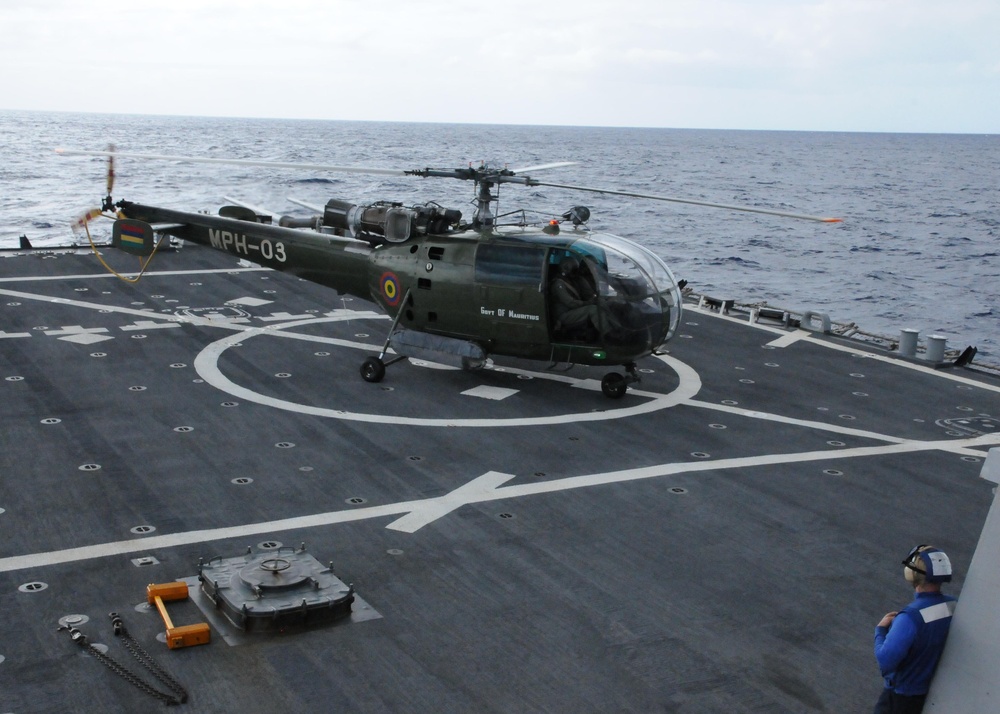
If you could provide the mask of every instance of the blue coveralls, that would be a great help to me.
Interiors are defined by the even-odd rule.
[[[918,697],[921,703],[928,690],[947,638],[956,602],[956,598],[937,592],[917,592],[913,602],[898,614],[889,627],[875,627],[874,652],[885,682],[885,688],[904,697]]]

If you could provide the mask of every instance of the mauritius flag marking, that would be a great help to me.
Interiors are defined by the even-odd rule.
[[[149,224],[142,221],[130,219],[120,219],[115,221],[112,236],[112,246],[132,254],[143,256],[150,255],[154,248],[153,230]]]
[[[121,226],[121,233],[120,238],[122,242],[133,246],[142,247],[145,241],[145,232],[142,226],[138,225],[128,224],[123,223]]]

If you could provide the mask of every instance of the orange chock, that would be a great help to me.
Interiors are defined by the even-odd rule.
[[[208,624],[204,623],[175,627],[164,605],[164,601],[183,600],[189,596],[187,583],[181,582],[172,582],[161,584],[151,584],[147,586],[147,602],[156,606],[165,624],[166,630],[165,634],[168,648],[173,649],[208,643],[210,639],[210,630]]]

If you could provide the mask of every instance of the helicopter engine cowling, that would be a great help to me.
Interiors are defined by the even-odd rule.
[[[331,199],[325,206],[323,225],[343,231],[354,237],[374,243],[390,242],[395,243],[404,242],[410,237],[413,220],[411,211],[397,204],[378,203],[368,206],[359,206],[346,201]]]
[[[361,206],[345,201],[331,198],[326,205],[323,218],[323,225],[374,244],[404,242],[414,235],[438,234],[448,232],[461,221],[461,212],[433,205],[405,207],[397,203],[380,202],[366,206]]]

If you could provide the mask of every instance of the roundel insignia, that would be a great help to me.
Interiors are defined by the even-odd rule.
[[[393,307],[398,304],[401,296],[398,277],[393,272],[386,272],[381,276],[380,281],[382,294],[385,299],[386,304]]]

